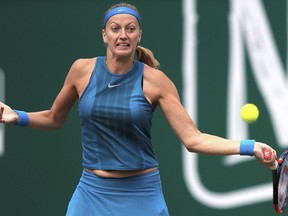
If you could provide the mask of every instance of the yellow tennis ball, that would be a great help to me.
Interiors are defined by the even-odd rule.
[[[256,121],[257,120],[259,115],[259,111],[257,107],[253,104],[245,104],[241,109],[241,117],[244,121],[248,123],[252,123]]]

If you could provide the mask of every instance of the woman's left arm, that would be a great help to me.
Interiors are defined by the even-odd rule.
[[[227,155],[240,154],[240,141],[234,140],[229,140],[218,136],[207,134],[200,132],[194,123],[189,115],[184,108],[180,101],[179,95],[177,90],[175,86],[171,80],[163,73],[160,73],[157,75],[157,79],[159,95],[158,103],[164,115],[172,128],[185,146],[188,151],[192,152],[209,154],[216,155]],[[269,166],[273,164],[276,157],[276,152],[269,145],[259,142],[255,142],[253,153],[254,155],[260,162]],[[265,160],[263,156],[263,150],[266,149],[272,151],[274,156],[269,160]]]

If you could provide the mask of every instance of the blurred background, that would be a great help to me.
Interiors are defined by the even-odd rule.
[[[126,0],[138,8],[141,14],[143,35],[141,45],[152,50],[161,65],[161,70],[171,78],[177,87],[183,103],[201,131],[233,139],[254,139],[267,143],[280,152],[287,148],[288,118],[288,92],[286,76],[287,56],[287,0],[222,0],[218,1],[206,0],[147,0],[143,1]],[[0,99],[15,109],[30,111],[36,111],[50,108],[62,85],[72,63],[79,58],[88,58],[105,54],[105,48],[101,36],[104,13],[109,7],[118,2],[109,0],[0,0]],[[199,155],[187,153],[158,108],[154,115],[152,136],[159,163],[165,198],[172,216],[203,215],[209,216],[240,215],[273,215],[271,172],[251,157],[230,157]],[[69,201],[81,175],[81,140],[77,104],[76,102],[63,128],[56,131],[45,132],[9,125],[0,127],[0,216],[28,215],[33,216],[64,216]],[[261,112],[258,121],[249,125],[241,121],[239,113],[242,105],[247,102],[256,104]]]

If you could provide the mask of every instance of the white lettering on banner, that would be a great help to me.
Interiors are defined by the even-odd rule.
[[[258,87],[270,115],[275,135],[280,147],[287,147],[288,141],[288,121],[283,120],[288,118],[288,84],[285,75],[285,71],[281,63],[272,35],[271,31],[264,8],[260,0],[230,0],[231,9],[229,18],[230,46],[228,97],[227,138],[239,139],[248,137],[248,130],[247,125],[242,122],[239,117],[239,111],[241,107],[247,100],[245,80],[244,44],[246,45],[248,56],[251,62],[253,74]],[[200,178],[200,174],[198,168],[198,159],[197,154],[190,154],[183,146],[183,164],[184,176],[187,187],[194,198],[203,204],[213,208],[224,209],[233,208],[271,200],[272,196],[272,187],[270,182],[233,191],[220,193],[212,191],[205,187]],[[183,56],[183,99],[184,105],[195,122],[197,122],[197,111],[196,107],[197,101],[197,81],[196,31],[197,19],[196,0],[183,0],[184,25]],[[224,159],[224,165],[235,165],[240,162],[244,161],[243,157],[229,156]]]
[[[4,72],[0,69],[0,101],[4,102],[5,100],[5,76]],[[4,125],[2,124],[0,124],[0,155],[1,157],[4,153]]]

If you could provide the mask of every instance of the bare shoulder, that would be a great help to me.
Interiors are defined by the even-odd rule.
[[[65,81],[65,85],[66,87],[76,89],[79,98],[87,84],[88,83],[92,73],[95,66],[96,58],[90,58],[88,59],[79,59],[74,62],[71,67]]]
[[[67,81],[76,82],[88,76],[89,77],[90,77],[95,65],[96,58],[91,58],[87,59],[79,59],[75,61],[74,62],[70,68],[69,72],[67,76]]]
[[[170,80],[165,74],[163,71],[156,69],[153,68],[147,65],[145,65],[144,70],[144,79],[149,82],[149,83],[154,84],[158,86],[162,84],[164,81],[164,85],[167,81],[168,83]]]
[[[177,90],[174,84],[165,73],[160,70],[155,69],[150,67],[147,65],[145,65],[144,70],[144,76],[143,74],[144,79],[143,86],[144,93],[146,97],[151,103],[155,108],[159,103],[161,106],[161,101],[165,100],[169,100],[169,98],[174,98],[179,101],[179,98]]]
[[[144,67],[144,74],[145,78],[154,79],[152,78],[157,79],[161,79],[161,77],[165,74],[160,70],[158,70],[151,67],[145,64]]]
[[[71,72],[75,72],[79,73],[84,72],[88,70],[92,71],[95,65],[96,57],[95,58],[79,59],[75,61],[72,65],[70,70]]]
[[[144,70],[144,79],[147,81],[156,88],[157,88],[159,92],[161,95],[173,91],[177,91],[176,88],[176,87],[173,82],[163,71],[152,68],[147,65],[145,65]]]

